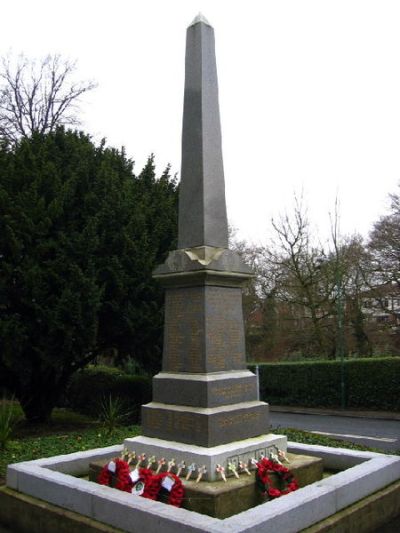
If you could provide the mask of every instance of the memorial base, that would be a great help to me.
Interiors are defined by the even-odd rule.
[[[202,481],[198,483],[194,480],[187,481],[182,479],[185,489],[185,496],[182,507],[188,510],[220,519],[224,519],[249,509],[266,501],[255,482],[255,473],[249,475],[241,474],[239,478],[233,477],[227,478],[226,483],[222,480],[211,482]],[[287,454],[291,464],[285,464],[289,468],[301,488],[322,479],[323,473],[322,459],[303,455]],[[105,463],[103,460],[90,464],[89,473],[89,480],[96,482]],[[279,483],[276,474],[270,474],[272,485],[278,488]],[[111,477],[111,486],[115,486],[117,480]]]
[[[202,479],[209,481],[214,481],[218,479],[216,468],[218,464],[225,466],[226,475],[230,475],[226,465],[231,462],[237,467],[240,461],[247,464],[252,458],[259,459],[263,456],[268,456],[270,451],[276,453],[277,449],[287,451],[287,440],[286,436],[273,434],[269,434],[208,448],[177,442],[142,436],[125,439],[124,446],[130,451],[135,451],[136,455],[146,453],[147,458],[153,455],[158,458],[164,456],[167,460],[174,459],[177,464],[184,460],[186,467],[193,463],[199,467],[206,466],[207,472]],[[197,477],[196,469],[192,475],[193,478]]]

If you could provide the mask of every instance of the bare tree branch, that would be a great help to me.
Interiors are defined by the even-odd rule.
[[[76,68],[76,63],[61,59],[60,55],[49,55],[38,62],[20,56],[15,65],[10,58],[3,58],[2,65],[0,69],[0,137],[13,144],[23,137],[28,137],[35,132],[43,134],[54,130],[57,125],[76,126],[79,122],[76,112],[80,97],[85,93],[95,88],[96,84],[91,81],[73,82],[71,78]]]

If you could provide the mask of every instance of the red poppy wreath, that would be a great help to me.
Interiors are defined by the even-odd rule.
[[[272,499],[276,498],[294,491],[299,488],[296,480],[288,468],[279,463],[266,458],[264,458],[257,463],[256,482],[263,495],[267,496]],[[272,473],[276,473],[278,477],[278,488],[273,487],[270,475]]]
[[[178,476],[170,472],[166,472],[159,474],[155,474],[151,469],[143,468],[138,468],[131,472],[128,463],[119,458],[115,458],[103,467],[98,477],[98,483],[104,485],[111,486],[111,481],[114,474],[116,481],[115,488],[119,490],[127,492],[153,500],[159,500],[162,492],[169,494],[165,502],[176,507],[181,507],[184,495],[184,488],[182,482]]]

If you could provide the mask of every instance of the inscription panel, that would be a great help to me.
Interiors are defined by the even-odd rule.
[[[240,288],[208,286],[172,289],[166,289],[164,340],[163,363],[163,371],[202,373],[246,368],[245,359],[245,344],[242,305],[242,293]]]
[[[233,427],[246,424],[257,424],[260,418],[260,414],[257,412],[253,412],[251,413],[240,413],[232,415],[226,415],[220,420],[218,425],[220,429],[224,430],[229,427]]]
[[[207,437],[208,433],[207,428],[208,421],[207,416],[195,414],[188,412],[183,412],[165,409],[148,408],[144,405],[142,408],[142,423],[143,435],[163,439],[207,446]]]
[[[227,412],[207,414],[201,413],[170,410],[166,408],[150,408],[143,405],[142,412],[142,420],[143,434],[146,436],[188,443],[201,446],[211,447],[268,433],[269,428],[268,419],[268,408],[266,404],[261,403],[251,408],[240,408]]]
[[[181,405],[201,407],[215,407],[237,403],[257,400],[257,381],[254,375],[238,378],[230,378],[214,381],[210,381],[176,378],[161,378],[155,377],[153,380],[153,401],[166,404]]]
[[[177,372],[183,371],[188,372],[205,372],[205,354],[204,301],[204,288],[200,287],[193,288],[167,289],[166,293],[163,361],[163,370]]]
[[[224,381],[223,383],[211,384],[210,389],[210,395],[213,401],[213,403],[223,405],[233,403],[237,403],[241,401],[257,400],[257,392],[256,388],[257,384],[256,379],[246,378],[246,382],[240,381],[233,379],[229,381]]]
[[[210,419],[210,436],[209,441],[216,445],[245,439],[269,433],[268,412],[268,405],[261,402],[257,405],[250,408],[239,408],[232,411],[217,414]]]
[[[151,408],[145,410],[144,425],[149,429],[159,432],[161,431],[171,433],[177,432],[182,433],[200,433],[202,429],[196,421],[191,413],[179,412],[164,410],[159,410]]]
[[[206,333],[207,371],[211,372],[224,370],[245,368],[245,343],[242,304],[242,292],[240,288],[217,287],[207,287],[206,292]]]

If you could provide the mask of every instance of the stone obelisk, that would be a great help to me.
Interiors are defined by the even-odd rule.
[[[166,289],[163,360],[162,371],[153,378],[153,401],[142,407],[143,436],[126,440],[126,446],[158,456],[170,457],[207,468],[207,479],[215,480],[215,465],[248,460],[275,444],[285,449],[283,438],[269,435],[268,405],[258,400],[256,376],[246,369],[244,328],[242,309],[242,286],[253,274],[236,253],[228,249],[228,230],[226,208],[214,36],[214,30],[203,16],[199,15],[187,29],[182,147],[182,162],[179,207],[178,249],[170,253],[165,263],[155,270],[154,276]]]

